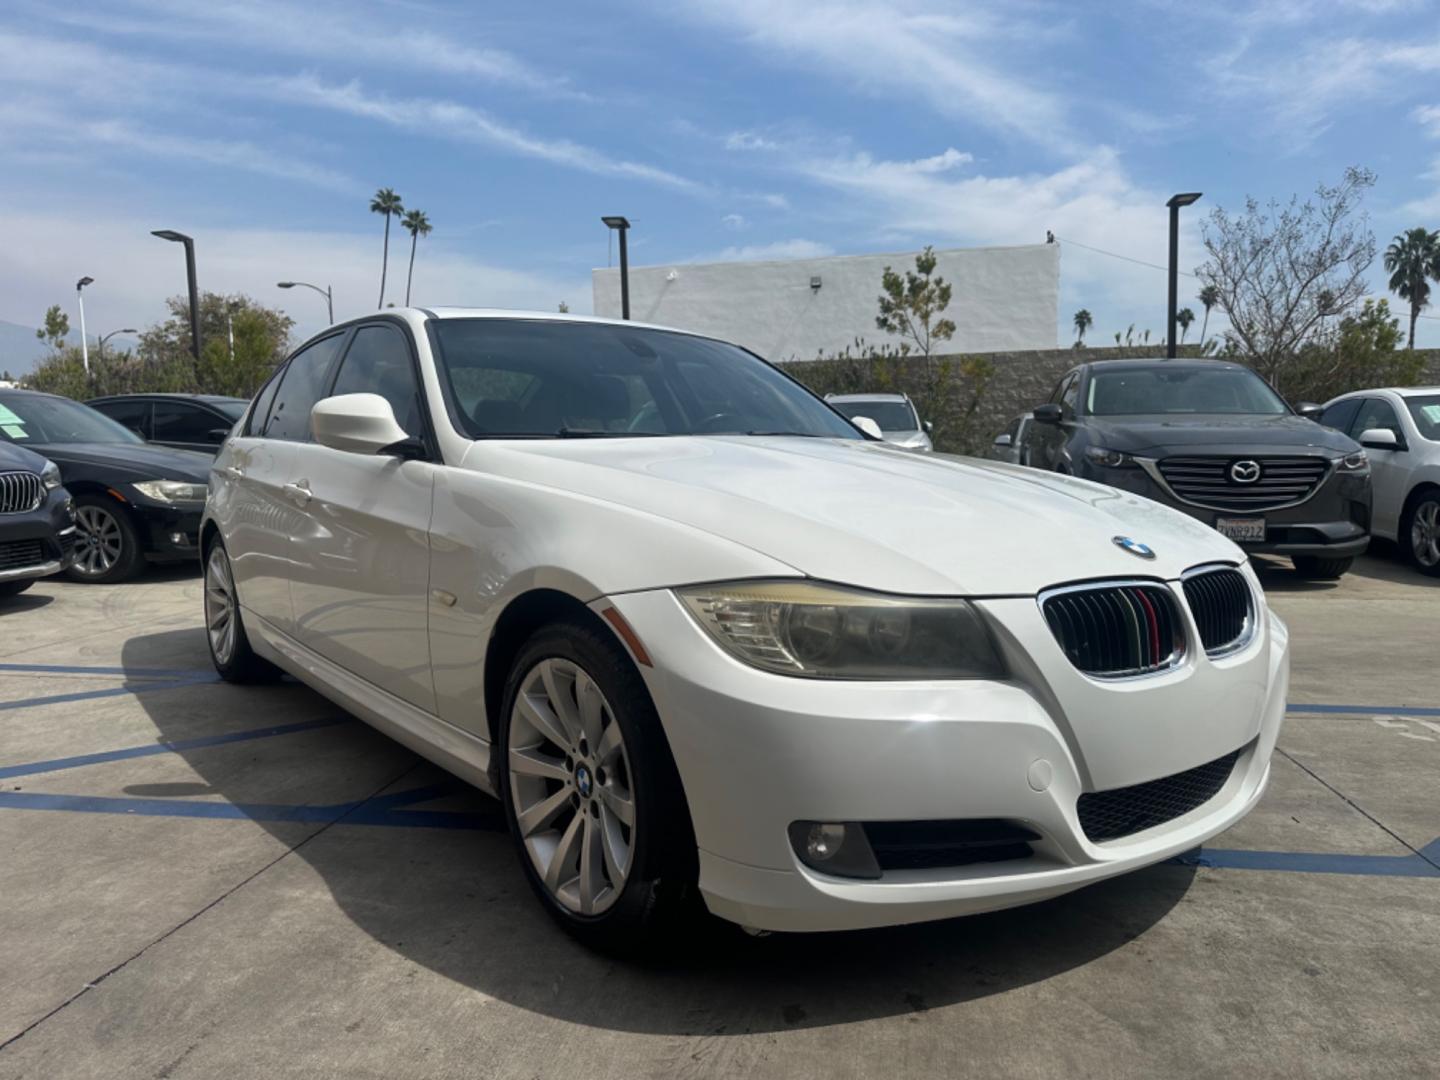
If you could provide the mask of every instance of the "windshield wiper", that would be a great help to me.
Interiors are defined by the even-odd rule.
[[[601,429],[591,429],[563,427],[554,432],[554,436],[560,438],[620,438],[663,437],[669,433],[618,431],[609,431]]]
[[[795,437],[820,438],[833,437],[818,433],[780,430],[753,430],[743,433],[747,436],[758,437]]]

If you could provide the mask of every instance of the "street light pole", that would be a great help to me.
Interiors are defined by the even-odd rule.
[[[87,285],[93,283],[94,279],[88,276],[84,276],[77,281],[76,286],[82,348],[82,359],[84,371],[88,378],[89,373],[88,350],[83,303],[83,288]]]
[[[1169,221],[1168,306],[1167,359],[1175,359],[1177,355],[1177,344],[1178,268],[1179,208],[1191,205],[1200,199],[1202,192],[1178,193],[1171,197],[1166,204],[1170,211]]]
[[[327,311],[330,324],[334,324],[332,288],[328,284],[323,290],[318,286],[307,282],[293,281],[284,281],[276,283],[278,288],[289,289],[298,286],[309,288],[324,296],[327,303]]]
[[[103,350],[106,343],[110,338],[118,334],[134,334],[138,332],[135,328],[121,328],[123,329],[114,330],[102,336],[98,339],[97,350],[97,358],[103,361]]]
[[[619,234],[619,247],[622,319],[630,320],[630,309],[628,279],[627,235],[630,224],[623,215],[602,216],[602,223]]]
[[[153,230],[152,235],[165,240],[182,243],[185,249],[192,343],[192,355],[198,366],[201,353],[200,324],[200,312],[193,238],[169,229],[165,230]]]

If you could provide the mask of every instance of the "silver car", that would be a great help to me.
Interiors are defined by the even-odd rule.
[[[932,423],[920,419],[913,403],[906,394],[874,393],[870,394],[828,394],[825,401],[848,418],[867,417],[877,425],[885,441],[903,448],[928,453],[934,449],[929,434],[933,429]]]

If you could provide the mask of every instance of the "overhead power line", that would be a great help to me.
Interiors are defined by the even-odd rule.
[[[1126,255],[1097,248],[1065,237],[1057,236],[1057,240],[1064,244],[1069,244],[1100,254],[1164,272],[1168,272],[1168,267],[1132,257]],[[1196,278],[1195,274],[1180,269],[1178,273],[1187,277]]]

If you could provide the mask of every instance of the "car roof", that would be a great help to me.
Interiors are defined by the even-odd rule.
[[[894,393],[856,393],[852,394],[840,394],[826,395],[825,400],[832,402],[854,402],[858,401],[871,402],[903,402],[908,400],[907,395]]]
[[[1149,368],[1161,365],[1172,368],[1193,370],[1220,369],[1249,370],[1245,365],[1230,361],[1203,359],[1171,359],[1158,356],[1146,358],[1109,359],[1090,361],[1080,366],[1098,370],[1122,370],[1128,368]]]
[[[86,402],[102,402],[139,399],[165,399],[207,402],[232,402],[247,403],[248,399],[223,395],[170,392],[137,392],[135,393],[106,395],[90,399]]]
[[[1349,391],[1334,397],[1331,401],[1336,402],[1353,398],[1376,394],[1391,394],[1402,398],[1440,394],[1440,385],[1425,387],[1375,387]]]

